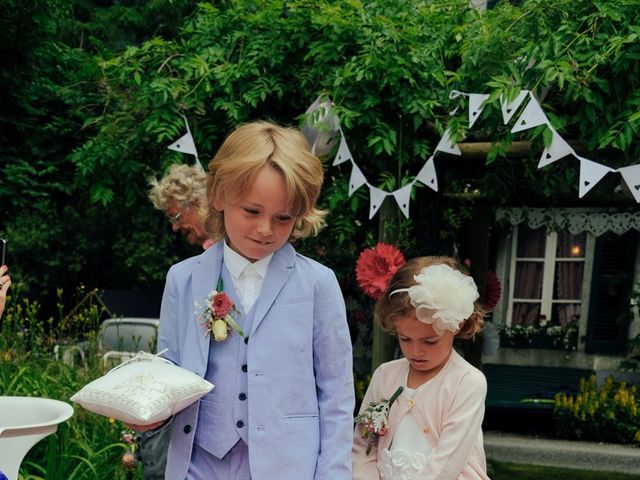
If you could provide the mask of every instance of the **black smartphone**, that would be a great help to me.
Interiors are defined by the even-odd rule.
[[[2,243],[2,261],[0,264],[1,265],[5,265],[6,249],[6,247],[7,239],[0,239],[0,240]]]

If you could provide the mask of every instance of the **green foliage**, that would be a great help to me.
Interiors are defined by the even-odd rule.
[[[587,379],[581,379],[579,392],[574,396],[563,393],[556,394],[554,409],[554,419],[558,435],[567,438],[619,443],[640,443],[640,413],[638,409],[639,405],[636,386],[627,386],[625,382],[614,382],[613,377],[607,377],[601,386],[597,384],[595,374]]]
[[[578,326],[576,321],[563,326],[550,324],[540,325],[525,325],[503,326],[499,328],[500,339],[500,343],[502,347],[531,348],[542,348],[559,349],[569,351],[573,351],[577,349],[578,343]]]
[[[122,164],[119,169],[139,173],[134,182],[106,179],[106,185],[117,183],[123,188],[117,192],[100,184],[88,184],[82,170],[91,166],[74,164],[72,151],[91,141],[92,126],[105,107],[101,102],[102,69],[96,49],[109,58],[120,48],[121,41],[143,41],[153,33],[176,34],[181,18],[194,7],[194,1],[159,2],[136,1],[108,6],[104,2],[64,1],[2,0],[4,15],[0,32],[0,48],[7,66],[0,74],[0,83],[3,93],[0,104],[0,140],[3,145],[0,173],[0,235],[9,240],[7,258],[15,282],[50,309],[58,286],[69,292],[81,283],[107,288],[128,288],[143,283],[160,285],[168,265],[187,252],[183,244],[175,244],[175,236],[146,199],[146,176],[151,173],[136,162]],[[119,139],[112,148],[104,148],[104,159],[121,164]],[[138,245],[135,255],[131,255],[131,244]]]
[[[302,121],[301,114],[318,95],[331,96],[353,155],[370,184],[391,192],[413,180],[448,126],[455,138],[493,143],[483,166],[437,153],[439,194],[420,186],[412,193],[411,220],[405,220],[389,197],[383,205],[385,225],[368,219],[368,193],[364,187],[348,197],[349,166],[327,167],[327,180],[320,205],[330,208],[329,226],[319,239],[302,242],[299,247],[315,256],[325,244],[324,258],[344,278],[348,278],[358,251],[383,237],[398,242],[406,253],[449,253],[460,238],[478,198],[490,205],[538,203],[554,204],[560,198],[576,198],[577,163],[567,160],[537,171],[537,156],[550,137],[545,127],[514,135],[501,121],[499,99],[503,95],[513,99],[520,89],[534,90],[554,126],[566,139],[579,141],[583,154],[616,167],[632,164],[640,155],[639,131],[638,11],[634,2],[524,0],[516,6],[504,1],[484,13],[471,8],[467,0],[416,1],[242,0],[197,4],[189,0],[116,2],[1,0],[8,14],[0,33],[0,43],[11,68],[0,73],[3,92],[0,127],[4,148],[0,175],[1,233],[10,239],[10,260],[14,277],[33,293],[43,291],[52,300],[56,286],[69,290],[80,282],[100,288],[160,285],[168,264],[193,252],[180,243],[146,197],[147,177],[160,176],[169,164],[191,160],[165,147],[186,131],[180,112],[187,116],[203,164],[212,156],[226,134],[238,123],[261,117],[294,124]],[[448,112],[465,105],[465,98],[448,99],[450,90],[489,93],[485,110],[475,127],[469,130],[463,107],[454,118]],[[532,142],[531,159],[507,159],[507,146],[520,139]]]
[[[86,384],[105,373],[105,369],[96,353],[95,336],[101,312],[99,305],[86,301],[78,308],[66,313],[62,304],[58,304],[60,319],[56,322],[42,315],[38,302],[25,299],[10,304],[0,324],[0,394],[8,396],[44,397],[69,402],[69,398]],[[122,440],[123,425],[113,420],[93,414],[80,408],[76,408],[73,416],[59,426],[57,432],[34,446],[23,460],[20,472],[21,478],[28,479],[56,478],[73,480],[132,479],[142,479],[141,466],[134,471],[124,469],[120,458],[129,448]],[[54,346],[76,345],[81,338],[85,339],[87,354],[79,364],[67,365],[54,351]],[[90,292],[77,292],[85,298]],[[57,292],[60,299],[63,292]]]

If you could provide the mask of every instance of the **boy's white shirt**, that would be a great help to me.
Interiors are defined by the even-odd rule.
[[[359,427],[355,427],[352,454],[353,480],[375,480],[380,478],[377,464],[378,454],[382,448],[389,449],[396,430],[405,414],[411,414],[422,428],[426,438],[432,447],[423,479],[428,480],[488,480],[481,425],[483,420],[486,391],[486,379],[482,373],[463,359],[457,352],[453,351],[442,371],[413,396],[403,392],[394,403],[390,411],[388,434],[380,438],[378,446],[366,456],[367,440],[362,437]],[[405,383],[408,361],[403,358],[380,365],[375,371],[362,403],[361,411],[371,402],[378,402],[391,397],[397,388]],[[410,398],[416,403],[411,408]]]
[[[230,248],[226,240],[224,242],[223,253],[224,263],[231,275],[233,281],[234,287],[240,298],[245,312],[249,311],[259,296],[273,253],[253,263],[248,260]]]

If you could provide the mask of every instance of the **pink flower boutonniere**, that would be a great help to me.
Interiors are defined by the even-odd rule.
[[[240,336],[244,336],[242,329],[233,317],[240,313],[227,293],[223,291],[223,281],[219,277],[216,289],[209,294],[207,298],[207,305],[201,316],[202,322],[207,332],[212,334],[215,341],[219,342],[227,339],[228,335],[235,330]]]
[[[355,419],[356,423],[359,425],[362,436],[368,440],[366,455],[369,455],[373,447],[378,445],[379,437],[385,436],[388,431],[388,425],[389,411],[391,406],[404,389],[401,385],[391,397],[389,400],[383,400],[379,402],[370,402],[363,412],[358,415]]]

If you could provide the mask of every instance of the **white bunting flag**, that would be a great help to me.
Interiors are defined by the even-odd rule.
[[[640,164],[635,165],[619,168],[618,170],[632,194],[636,202],[640,203]]]
[[[365,177],[357,165],[354,162],[349,182],[349,191],[348,195],[350,196],[358,189],[363,185],[366,184],[366,179]]]
[[[369,185],[370,195],[370,202],[369,219],[373,218],[376,213],[380,207],[387,195],[387,192],[379,189]]]
[[[579,194],[579,198],[581,198],[590,190],[608,173],[614,171],[614,170],[606,166],[582,157],[577,156],[580,161],[580,173]]]
[[[417,173],[416,179],[428,187],[432,189],[437,192],[438,190],[438,186],[435,167],[434,161],[434,157],[432,155],[423,166],[418,174]]]
[[[515,124],[510,133],[515,133],[535,127],[539,125],[546,124],[550,126],[547,117],[536,99],[530,94],[530,100]]]
[[[542,168],[570,154],[575,154],[574,150],[569,145],[554,129],[551,129],[553,135],[551,145],[544,149],[539,161],[538,168]]]
[[[401,211],[407,219],[409,216],[409,207],[410,199],[413,183],[411,183],[398,190],[394,191],[392,195],[393,195]]]
[[[197,153],[193,138],[190,132],[188,132],[176,141],[167,147],[170,150],[193,155],[197,157]]]
[[[334,157],[333,166],[335,166],[347,161],[352,161],[353,158],[347,144],[344,136],[340,130],[341,139],[339,147],[335,159]]]
[[[443,134],[435,150],[452,154],[457,155],[461,155],[461,151],[457,145],[453,143],[450,137],[450,131],[448,128]]]
[[[521,90],[517,96],[513,101],[507,103],[503,96],[501,99],[501,107],[504,124],[508,124],[511,119],[527,96],[529,91],[525,90]]]
[[[489,96],[489,94],[477,94],[473,93],[469,95],[469,103],[468,112],[469,128],[471,128],[474,124],[482,112],[483,108],[484,108],[483,103]]]

